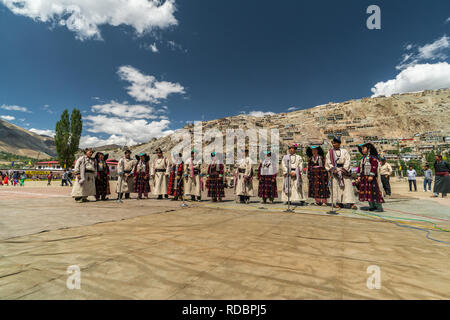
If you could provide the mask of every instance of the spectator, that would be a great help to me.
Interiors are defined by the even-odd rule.
[[[412,192],[412,185],[414,185],[415,192],[417,192],[416,178],[417,174],[416,170],[410,165],[409,168],[409,170],[407,170],[407,173],[409,185],[409,191]]]
[[[430,169],[429,165],[425,165],[425,169],[424,174],[425,178],[424,179],[424,192],[427,192],[427,184],[428,186],[428,191],[432,192],[431,191],[431,187],[433,175],[433,171]]]
[[[384,189],[387,196],[391,196],[390,176],[391,176],[393,171],[391,166],[388,162],[387,164],[386,158],[383,157],[381,160],[380,175],[382,184]]]
[[[72,180],[71,182],[72,178],[72,172],[69,170],[67,170],[67,181],[70,185],[72,188]]]
[[[52,179],[52,175],[50,172],[47,177],[48,181],[47,187],[48,186],[52,185],[51,184]]]

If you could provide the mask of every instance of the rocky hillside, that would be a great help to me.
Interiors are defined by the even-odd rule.
[[[392,140],[396,139],[411,138],[418,134],[430,133],[450,136],[450,89],[437,90],[395,95],[388,97],[366,98],[338,103],[330,103],[312,108],[292,112],[260,117],[254,117],[242,115],[204,122],[203,127],[203,135],[207,129],[217,129],[225,133],[225,129],[272,128],[280,129],[280,145],[283,149],[289,142],[294,142],[304,145],[315,143],[322,143],[334,135],[341,135],[345,144],[352,145],[366,141]],[[158,139],[154,139],[147,143],[131,147],[133,153],[142,152],[153,153],[156,148],[160,147],[166,152],[176,145],[178,141],[172,141],[170,136]],[[110,157],[118,158],[123,153],[119,148],[109,149]],[[189,124],[184,128],[193,131],[193,124]]]
[[[56,156],[56,150],[53,139],[49,137],[36,134],[8,122],[0,120],[0,151],[4,151],[10,153],[33,158],[39,158],[41,159]]]

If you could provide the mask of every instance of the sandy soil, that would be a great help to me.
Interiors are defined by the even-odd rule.
[[[449,246],[450,234],[437,229],[450,230],[450,205],[448,199],[433,199],[421,190],[422,184],[418,182],[419,192],[409,193],[407,183],[393,182],[394,195],[385,204],[385,215],[402,219],[417,219],[400,225],[375,217],[366,216],[362,211],[341,210],[336,217],[325,214],[330,209],[311,206],[294,208],[294,213],[283,212],[286,208],[280,203],[262,206],[255,197],[250,205],[236,204],[229,189],[225,202],[220,204],[187,202],[188,208],[181,208],[181,203],[167,200],[128,200],[121,204],[112,201],[77,204],[70,197],[71,188],[58,186],[56,182],[47,187],[45,182],[27,182],[25,188],[0,186],[0,299],[450,299]],[[73,265],[79,266],[81,273],[81,290],[67,289],[67,268]],[[367,288],[368,266],[378,266],[381,271],[381,286],[380,290]],[[412,229],[415,225],[431,232]]]

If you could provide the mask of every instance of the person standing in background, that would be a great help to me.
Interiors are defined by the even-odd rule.
[[[432,192],[431,191],[431,187],[433,175],[433,171],[430,169],[429,165],[425,165],[424,176],[425,176],[424,181],[424,192],[427,192],[427,184],[428,186],[428,191]]]
[[[409,185],[409,191],[412,192],[412,185],[414,185],[414,191],[417,192],[416,178],[417,174],[416,170],[410,165],[409,168],[409,170],[407,170],[407,173]]]
[[[383,157],[382,159],[381,157],[380,175],[382,184],[384,189],[387,196],[391,196],[390,176],[391,176],[393,171],[391,165],[387,162],[385,157]]]

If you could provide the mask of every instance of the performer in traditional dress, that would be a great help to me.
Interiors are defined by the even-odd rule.
[[[110,172],[109,167],[106,161],[108,158],[108,154],[105,155],[101,152],[97,152],[95,157],[96,169],[97,173],[95,181],[96,191],[96,199],[97,201],[101,199],[103,201],[107,200],[107,197],[110,193],[109,176]]]
[[[91,157],[93,154],[93,150],[89,148],[84,150],[84,155],[77,159],[75,166],[74,171],[76,178],[72,191],[72,197],[74,197],[76,202],[87,202],[88,196],[96,196],[96,191],[95,182],[96,170],[95,159]]]
[[[151,168],[151,176],[154,183],[153,188],[153,194],[158,196],[158,200],[163,199],[163,196],[168,199],[168,176],[167,178],[168,173],[169,163],[166,157],[164,157],[161,148],[156,149],[157,154],[157,158],[153,160]]]
[[[252,161],[249,155],[249,150],[245,148],[245,157],[239,160],[236,166],[235,177],[236,184],[235,185],[235,194],[240,198],[239,202],[248,204],[252,195],[253,197],[253,170]]]
[[[380,167],[378,159],[378,153],[375,147],[370,143],[366,143],[358,146],[359,151],[361,152],[363,156],[357,170],[358,176],[356,183],[359,189],[359,201],[369,201],[369,211],[383,212],[382,204],[384,201],[381,188]]]
[[[224,192],[224,165],[220,159],[220,155],[213,152],[211,154],[212,158],[212,162],[208,167],[206,186],[208,190],[208,197],[212,198],[212,202],[221,202],[225,195]]]
[[[136,155],[136,160],[137,162],[135,166],[133,171],[134,181],[134,192],[138,194],[138,200],[142,199],[143,194],[147,200],[148,198],[148,194],[150,191],[150,182],[149,184],[150,176],[150,166],[149,164],[150,158],[146,153],[141,153],[138,155]]]
[[[176,157],[174,162],[170,166],[169,172],[168,195],[173,196],[173,201],[177,201],[181,197],[183,197],[184,181],[184,164],[181,152]]]
[[[195,150],[192,150],[190,158],[185,165],[185,170],[184,175],[185,179],[184,183],[185,187],[185,195],[191,196],[191,201],[195,201],[197,197],[197,201],[201,201],[201,193],[203,190],[203,182],[201,176],[201,161],[195,161]]]
[[[309,158],[307,170],[308,182],[308,197],[316,199],[315,200],[316,205],[320,206],[324,204],[327,205],[327,200],[330,196],[330,192],[328,186],[328,173],[325,167],[325,157],[323,149],[319,146],[312,146],[307,148],[307,155]]]
[[[262,198],[262,203],[266,203],[268,198],[273,205],[274,199],[278,197],[277,184],[277,177],[278,169],[276,161],[272,157],[271,151],[267,151],[265,159],[260,163],[258,170],[258,182],[259,180],[258,189],[258,197]]]
[[[303,160],[301,156],[296,154],[298,146],[297,144],[291,144],[289,147],[289,153],[283,157],[281,165],[284,178],[283,184],[282,195],[282,201],[288,204],[288,200],[290,205],[293,202],[300,202],[300,205],[305,205],[305,197],[303,187],[303,180],[302,176],[303,170]]]
[[[120,159],[117,166],[118,170],[118,175],[119,175],[116,187],[116,191],[118,194],[118,199],[122,199],[124,193],[125,195],[125,199],[130,199],[130,193],[133,192],[134,182],[133,176],[132,172],[136,164],[136,160],[131,159],[131,153],[130,149],[125,151],[125,156]]]
[[[442,159],[442,155],[436,155],[436,160],[434,164],[435,172],[435,181],[434,188],[433,193],[434,191],[434,197],[438,197],[439,193],[441,193],[443,198],[447,196],[447,193],[450,193],[450,164]]]
[[[325,167],[332,177],[331,182],[330,190],[333,202],[337,204],[335,205],[342,208],[345,207],[354,209],[358,209],[354,204],[356,202],[351,175],[351,160],[349,152],[345,149],[341,147],[341,137],[335,137],[332,141],[333,149],[332,147],[326,156]]]

